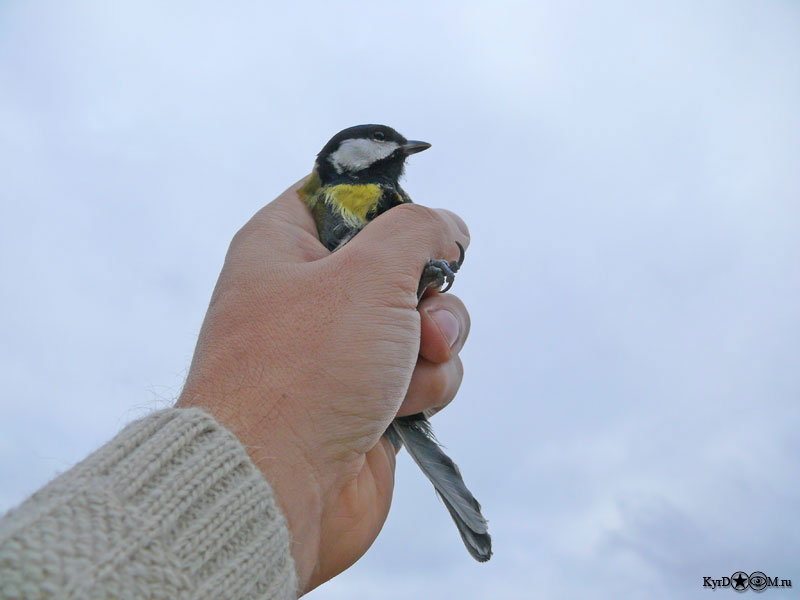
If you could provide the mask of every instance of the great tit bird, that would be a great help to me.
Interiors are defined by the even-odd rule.
[[[382,125],[359,125],[339,131],[318,153],[311,176],[301,189],[300,194],[314,215],[321,242],[332,252],[342,247],[373,219],[385,211],[403,203],[411,203],[411,199],[397,181],[403,174],[407,157],[431,147],[429,143],[407,139],[390,127]],[[480,562],[488,561],[492,554],[491,541],[486,520],[482,514],[480,505],[465,485],[458,467],[442,450],[433,434],[430,424],[424,413],[394,419],[386,434],[397,449],[404,444],[413,459],[431,482],[450,513],[469,553]],[[455,261],[432,259],[423,270],[417,292],[419,300],[429,287],[447,291],[464,259],[464,248],[456,242],[461,256]]]

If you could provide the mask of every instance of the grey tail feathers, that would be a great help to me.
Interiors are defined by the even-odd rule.
[[[466,486],[457,466],[442,450],[433,434],[429,421],[422,413],[405,417],[399,417],[394,420],[388,432],[392,443],[397,446],[397,436],[404,443],[410,455],[431,482],[447,508],[456,526],[469,553],[479,562],[488,561],[492,554],[490,537],[487,522],[481,512],[481,506]]]

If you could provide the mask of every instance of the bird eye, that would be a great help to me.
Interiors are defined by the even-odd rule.
[[[381,131],[376,131],[373,135],[374,139],[380,141],[384,141],[385,139],[385,134]]]

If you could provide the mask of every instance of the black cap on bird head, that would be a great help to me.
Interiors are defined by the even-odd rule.
[[[392,128],[384,125],[369,124],[355,126],[342,130],[330,139],[317,156],[316,169],[323,184],[339,180],[370,181],[385,181],[389,183],[396,183],[403,173],[406,158],[410,155],[428,149],[432,144],[414,140],[408,140]]]

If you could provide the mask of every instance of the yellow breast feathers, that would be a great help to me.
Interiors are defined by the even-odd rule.
[[[359,184],[355,185],[345,184],[340,184],[322,188],[322,198],[327,205],[339,213],[344,221],[355,226],[363,224],[367,219],[368,214],[379,202],[383,193],[382,188],[376,184]]]

